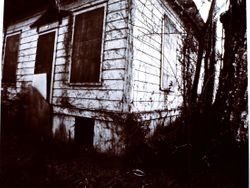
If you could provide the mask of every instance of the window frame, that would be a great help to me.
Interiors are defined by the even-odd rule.
[[[56,59],[57,45],[58,32],[58,28],[52,28],[48,29],[44,29],[40,31],[39,29],[37,40],[36,52],[36,56],[37,56],[38,44],[39,37],[42,35],[49,34],[47,33],[55,32],[54,45],[52,61],[51,66],[52,66],[51,69],[51,74],[50,89],[49,87],[50,91],[50,94],[48,99],[47,99],[50,104],[52,101],[53,95],[54,75]],[[35,60],[34,71],[34,75],[37,75],[35,74],[36,64],[36,58]],[[39,74],[43,74],[41,73],[36,73]],[[51,25],[50,23],[49,25]]]
[[[12,33],[7,33],[4,38],[4,44],[2,60],[2,68],[1,73],[2,71],[1,78],[1,84],[7,85],[11,86],[16,87],[17,81],[18,81],[17,76],[17,72],[19,61],[20,52],[21,36],[22,32],[20,29],[19,31],[11,32]],[[15,35],[19,35],[19,38],[17,52],[17,58],[15,74],[15,82],[12,83],[6,82],[3,81],[3,77],[5,68],[5,58],[6,54],[7,38]]]
[[[104,52],[104,44],[105,38],[104,40],[105,35],[105,31],[107,11],[107,3],[103,3],[98,5],[97,5],[86,8],[81,9],[77,9],[73,14],[72,34],[71,38],[70,41],[71,39],[70,45],[71,43],[72,48],[70,49],[69,74],[68,82],[70,86],[102,86],[102,68]],[[103,20],[102,33],[101,47],[100,54],[100,71],[99,78],[98,82],[79,82],[75,83],[71,82],[71,76],[73,60],[72,61],[73,55],[73,46],[75,30],[75,22],[76,16],[82,14],[98,9],[99,8],[104,8]]]

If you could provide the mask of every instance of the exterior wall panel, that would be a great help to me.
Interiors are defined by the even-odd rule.
[[[182,23],[178,17],[168,6],[165,1],[157,0],[148,1],[146,0],[134,0],[134,5],[135,9],[134,12],[133,35],[133,65],[132,73],[133,77],[131,97],[131,101],[133,102],[132,109],[133,112],[152,112],[156,110],[169,111],[179,108],[182,103],[182,99],[180,90],[181,84],[178,85],[181,80],[181,65],[176,63],[176,61],[170,61],[170,66],[174,67],[174,74],[178,74],[174,78],[174,92],[162,91],[160,86],[162,77],[161,74],[163,54],[162,51],[162,45],[165,45],[162,40],[163,30],[163,19],[165,15],[177,25],[175,26],[180,32],[183,32]],[[169,34],[173,41],[179,40],[180,35]],[[170,70],[167,70],[169,79],[172,75]],[[166,54],[164,55],[168,56],[171,54]],[[166,44],[169,46],[172,44]]]

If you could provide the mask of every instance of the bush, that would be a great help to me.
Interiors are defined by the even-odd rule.
[[[16,96],[11,99],[7,98],[5,94],[2,97],[2,102],[1,106],[2,110],[2,123],[3,135],[10,135],[8,134],[19,136],[26,139],[44,139],[51,136],[52,132],[52,121],[51,110],[50,106],[47,102],[36,89],[30,86],[22,89]]]

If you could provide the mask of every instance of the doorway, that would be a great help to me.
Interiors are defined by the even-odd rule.
[[[46,99],[49,103],[50,102],[51,86],[52,68],[54,56],[55,36],[56,32],[54,31],[49,31],[51,32],[44,33],[39,35],[37,47],[36,58],[35,70],[35,74],[44,74],[45,72],[45,87],[44,87],[46,90]]]

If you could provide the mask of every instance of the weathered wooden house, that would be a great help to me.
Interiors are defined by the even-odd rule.
[[[143,122],[147,122],[151,134],[158,124],[165,124],[177,115],[182,104],[182,67],[180,61],[183,36],[187,35],[187,31],[197,32],[203,21],[196,14],[192,1],[190,7],[190,1],[152,0],[63,0],[60,4],[35,13],[12,22],[5,27],[4,34],[4,43],[2,85],[14,94],[20,91],[22,86],[29,85],[36,87],[51,105],[53,109],[53,132],[55,133],[59,130],[65,130],[67,137],[74,139],[78,142],[92,145],[99,151],[109,151],[120,152],[124,147],[119,134],[122,128],[114,119],[114,114],[121,119],[132,113]],[[190,16],[186,10],[192,8]]]

